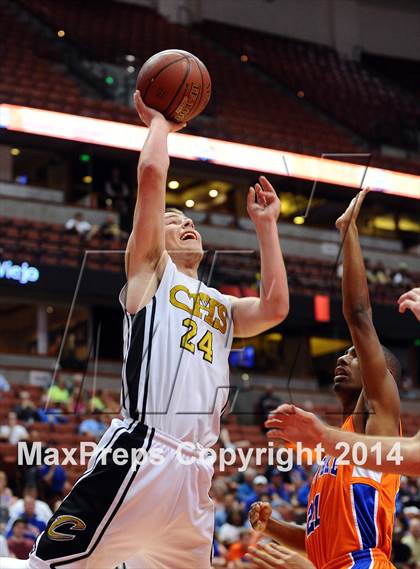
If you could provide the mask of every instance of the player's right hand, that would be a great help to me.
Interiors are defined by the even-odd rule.
[[[412,311],[416,318],[420,321],[420,287],[412,289],[405,293],[401,295],[398,300],[399,310],[400,313],[404,313],[407,309]]]
[[[144,102],[141,96],[140,91],[136,90],[133,97],[136,109],[141,120],[149,128],[153,120],[157,119],[162,121],[162,123],[166,124],[169,132],[176,132],[180,130],[186,126],[186,123],[178,123],[167,120],[162,113],[152,108],[147,106]]]
[[[270,504],[265,502],[255,502],[251,507],[249,513],[249,519],[253,529],[257,531],[263,532],[266,530],[267,524],[272,512],[272,508]]]

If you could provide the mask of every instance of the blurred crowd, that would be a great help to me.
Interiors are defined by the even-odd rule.
[[[257,542],[260,537],[251,527],[248,518],[249,509],[254,501],[265,501],[271,504],[274,518],[304,525],[310,486],[315,467],[304,467],[295,465],[288,473],[269,467],[262,471],[251,466],[244,472],[237,472],[229,476],[220,474],[214,477],[211,492],[215,507],[215,525],[213,566],[231,569],[248,568],[249,564],[245,557],[249,547]],[[13,555],[20,560],[26,558],[36,538],[44,529],[49,518],[71,487],[66,470],[61,465],[49,466],[45,465],[31,467],[18,467],[15,476],[7,478],[6,473],[0,469],[0,555]],[[70,385],[60,377],[56,384],[46,391],[38,402],[33,401],[29,392],[21,390],[18,403],[0,423],[0,442],[16,445],[20,441],[43,441],[42,434],[35,429],[38,422],[47,422],[57,424],[68,420],[66,413],[77,413],[81,418],[75,425],[77,432],[88,440],[98,441],[108,426],[111,417],[120,410],[113,394],[103,391],[81,397],[78,381],[72,381]],[[420,564],[420,481],[412,478],[402,477],[397,503],[393,550],[393,563],[400,569],[416,569]],[[258,412],[265,415],[278,401],[269,388],[258,401]],[[229,421],[223,421],[221,442],[226,448],[232,445],[248,447],[250,441],[231,441],[229,435]],[[10,391],[10,386],[5,376],[0,374],[0,391]],[[45,404],[48,400],[49,413],[45,413]]]
[[[215,504],[214,566],[230,569],[248,568],[249,564],[244,557],[251,545],[255,544],[259,537],[251,528],[248,518],[249,508],[254,501],[265,501],[271,504],[273,511],[272,515],[275,519],[304,525],[310,485],[314,470],[295,466],[290,472],[285,473],[269,467],[265,474],[259,474],[251,467],[243,474],[238,474],[230,477],[220,476],[214,479],[211,494]],[[400,490],[397,501],[397,509],[393,543],[393,563],[400,569],[415,569],[420,566],[420,481],[413,478],[402,477]]]

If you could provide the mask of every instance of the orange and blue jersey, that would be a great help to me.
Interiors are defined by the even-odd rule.
[[[351,465],[337,464],[337,459],[327,455],[317,471],[312,482],[307,511],[306,548],[309,559],[319,569],[375,569],[392,567],[390,560],[396,496],[398,492],[400,479],[398,475],[381,473]],[[341,429],[355,433],[352,417],[348,417]]]

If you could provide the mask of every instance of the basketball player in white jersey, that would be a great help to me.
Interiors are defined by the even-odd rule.
[[[261,252],[261,297],[238,299],[224,295],[197,280],[197,272],[203,253],[201,238],[191,219],[176,211],[165,212],[165,192],[169,159],[167,147],[168,135],[184,126],[168,122],[160,113],[145,106],[137,91],[134,100],[140,117],[149,128],[149,134],[141,154],[138,169],[138,192],[132,231],[127,245],[126,262],[127,283],[119,296],[124,312],[124,358],[122,384],[122,418],[114,420],[102,439],[87,471],[76,483],[37,541],[26,567],[33,569],[110,569],[124,561],[129,569],[208,569],[210,565],[214,515],[209,493],[213,468],[207,460],[200,460],[200,449],[216,444],[219,434],[220,415],[228,399],[229,381],[228,357],[233,336],[254,336],[278,324],[288,313],[288,290],[286,274],[279,243],[277,226],[280,204],[274,189],[264,177],[248,194],[248,212],[255,225]],[[150,454],[142,461],[120,465],[108,454],[104,465],[100,460],[102,455],[117,448],[130,452],[142,449]],[[12,561],[0,563],[1,569],[13,568]],[[149,457],[164,457],[163,464],[158,464]]]

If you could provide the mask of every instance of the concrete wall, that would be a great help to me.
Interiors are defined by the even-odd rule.
[[[77,206],[58,205],[54,203],[36,202],[6,197],[0,198],[0,214],[2,217],[15,218],[19,218],[42,222],[63,224],[77,212],[83,212],[86,219],[94,225],[103,223],[110,212],[103,210],[98,210]],[[118,218],[118,214],[113,213],[114,218]]]
[[[64,199],[64,191],[41,188],[32,186],[22,185],[10,182],[0,182],[0,196],[5,197],[15,197],[20,199],[37,200],[56,203],[63,203]]]

